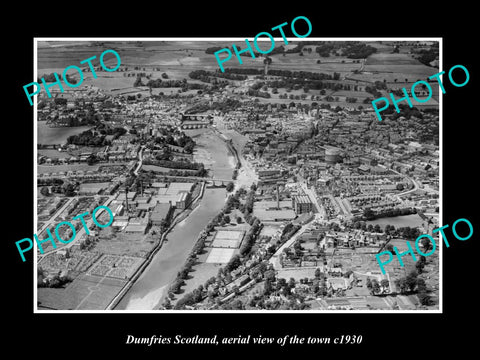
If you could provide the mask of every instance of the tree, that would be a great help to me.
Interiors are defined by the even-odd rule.
[[[368,276],[366,280],[366,285],[367,289],[371,291],[372,289],[372,282],[370,278]]]
[[[43,186],[40,191],[40,193],[44,196],[48,196],[50,193],[49,188],[47,186]]]
[[[163,305],[165,309],[171,309],[172,307],[170,299],[168,297],[166,298],[165,299]]]
[[[315,272],[314,274],[315,278],[319,279],[321,277],[321,273],[320,268],[316,268]]]
[[[373,279],[372,281],[372,285],[371,294],[374,295],[379,292],[380,292],[380,285],[376,279]]]
[[[234,183],[232,182],[228,182],[230,183],[227,183],[226,187],[226,191],[228,192],[232,192],[234,188]]]
[[[433,248],[433,246],[430,240],[424,237],[423,239],[422,237],[421,243],[423,247],[424,252],[427,253]]]
[[[268,277],[265,281],[264,286],[264,293],[265,295],[269,295],[272,292],[273,288],[271,281]]]
[[[422,292],[422,291],[426,291],[427,289],[426,284],[424,279],[420,278],[418,278],[417,281],[417,291]]]
[[[425,264],[424,262],[417,261],[415,265],[415,267],[418,273],[421,274],[423,271]]]
[[[384,292],[389,288],[389,280],[387,279],[382,279],[380,283],[381,287],[382,287]]]
[[[374,213],[372,209],[368,208],[366,208],[363,213],[364,217],[368,220],[370,220],[374,218]],[[369,226],[371,225],[370,223]],[[369,231],[371,231],[370,229]],[[373,226],[372,227],[373,229]]]
[[[414,270],[410,272],[405,279],[406,280],[406,284],[408,288],[410,291],[414,291],[415,288],[417,284],[417,281],[418,273]]]
[[[144,86],[144,84],[143,84],[140,76],[137,76],[136,80],[135,81],[133,86],[136,87],[140,86]]]
[[[406,279],[407,278],[403,277],[396,280],[395,279],[395,284],[398,289],[399,289],[401,294],[405,294],[408,286],[407,285]]]
[[[91,154],[87,159],[87,164],[91,166],[91,165],[95,164],[98,160],[96,155],[95,154]]]
[[[228,224],[228,222],[229,224],[231,220],[229,215],[225,215],[223,219],[224,222]]]
[[[390,253],[394,253],[394,246],[391,244],[387,244],[385,248],[386,250],[392,252]]]
[[[70,183],[66,184],[64,184],[64,188],[63,186],[65,196],[70,197],[74,196],[75,194],[75,185]]]
[[[242,223],[242,219],[239,215],[236,219],[236,220],[238,224]]]
[[[427,306],[432,304],[432,301],[430,296],[426,291],[422,291],[418,293],[417,296],[421,304]]]

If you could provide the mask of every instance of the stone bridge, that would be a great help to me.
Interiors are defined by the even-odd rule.
[[[185,176],[184,176],[162,175],[158,177],[161,179],[167,180],[168,179],[172,181],[178,180],[179,181],[193,181],[206,182],[208,186],[209,185],[216,186],[226,186],[228,183],[233,181],[232,179],[210,178],[203,177]]]

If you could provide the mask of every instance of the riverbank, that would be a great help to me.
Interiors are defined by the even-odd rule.
[[[140,277],[147,267],[151,262],[154,257],[162,247],[165,241],[166,237],[175,227],[179,223],[186,219],[191,212],[198,206],[204,194],[206,183],[203,181],[201,189],[198,196],[194,199],[192,201],[188,209],[186,209],[178,214],[173,220],[172,223],[166,231],[162,234],[159,242],[152,250],[149,254],[146,260],[137,270],[134,274],[129,281],[120,292],[111,302],[107,307],[107,310],[111,310],[115,308],[120,302],[128,291],[132,287],[136,280]]]
[[[247,189],[254,183],[258,183],[258,177],[254,168],[250,162],[243,156],[243,148],[248,141],[248,137],[239,133],[235,130],[228,130],[217,127],[214,131],[219,134],[219,136],[224,136],[231,140],[226,140],[222,137],[221,138],[228,144],[228,148],[234,156],[239,165],[236,165],[238,172],[236,180],[234,181],[235,185],[234,192],[243,186]]]
[[[191,252],[200,234],[211,219],[216,216],[223,207],[226,200],[226,188],[211,188],[204,186],[203,195],[197,206],[181,222],[179,218],[175,226],[168,234],[168,241],[163,243],[161,250],[156,253],[128,290],[124,291],[124,295],[114,308],[118,310],[152,310],[158,308],[172,283]],[[226,144],[210,129],[199,129],[189,132],[195,132],[200,135],[196,138],[196,145],[194,155],[195,162],[204,162],[213,173],[213,177],[226,179],[231,178],[234,165],[234,157],[229,154]]]

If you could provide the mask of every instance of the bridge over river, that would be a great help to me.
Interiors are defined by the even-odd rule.
[[[172,180],[185,181],[199,181],[203,182],[204,180],[207,184],[218,185],[225,185],[228,183],[233,181],[232,179],[210,178],[206,177],[184,176],[164,175],[158,176],[161,180],[162,178],[166,180],[168,179]]]

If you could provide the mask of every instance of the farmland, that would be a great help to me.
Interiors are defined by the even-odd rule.
[[[71,94],[88,91],[92,88],[98,88],[116,95],[135,95],[150,96],[148,87],[134,87],[135,73],[142,72],[149,75],[151,79],[160,79],[162,74],[166,73],[169,80],[178,80],[187,79],[189,83],[202,83],[197,80],[190,79],[188,75],[191,71],[199,69],[210,71],[220,70],[214,55],[205,53],[205,49],[212,46],[229,47],[233,43],[244,47],[243,41],[237,40],[230,42],[198,41],[105,42],[101,43],[85,42],[59,47],[53,42],[43,42],[39,44],[38,76],[54,72],[61,73],[66,66],[78,63],[82,60],[95,55],[99,57],[105,49],[113,49],[121,55],[122,67],[116,72],[97,72],[96,80],[89,72],[85,74],[83,85],[73,89],[67,88]],[[408,46],[400,46],[398,53],[393,53],[394,42],[369,42],[368,45],[376,48],[377,52],[369,56],[366,60],[349,58],[343,55],[341,49],[328,57],[321,57],[315,50],[315,45],[306,45],[301,53],[271,54],[272,62],[268,69],[277,70],[304,71],[322,73],[330,75],[338,73],[342,82],[348,79],[352,83],[365,85],[372,84],[376,81],[385,82],[390,89],[409,88],[414,82],[425,79],[439,71],[435,68],[425,65],[416,60]],[[361,89],[355,92],[327,91],[324,96],[331,96],[335,99],[328,102],[332,106],[364,106],[363,100],[374,97]],[[294,99],[283,99],[278,96],[288,90],[280,87],[275,95],[269,87],[270,99],[258,98],[259,102],[282,103],[287,104],[294,100],[307,104],[318,100],[319,90],[310,90],[305,99],[301,99],[302,90],[288,91],[288,95],[293,95]],[[242,56],[242,65],[234,55],[229,61],[224,63],[224,67],[236,69],[251,68],[262,70],[264,68],[263,57]],[[179,87],[153,88],[152,95],[162,94],[169,95],[177,93],[181,96],[195,95],[196,90],[181,92]],[[438,86],[433,86],[433,98],[427,103],[413,102],[415,106],[426,107],[438,107]],[[106,66],[114,66],[115,59],[106,55]],[[346,101],[346,96],[358,98],[354,105]],[[301,41],[288,42],[294,46]],[[381,91],[384,97],[389,91]],[[73,77],[79,76],[72,72]],[[319,102],[326,102],[323,98]]]

